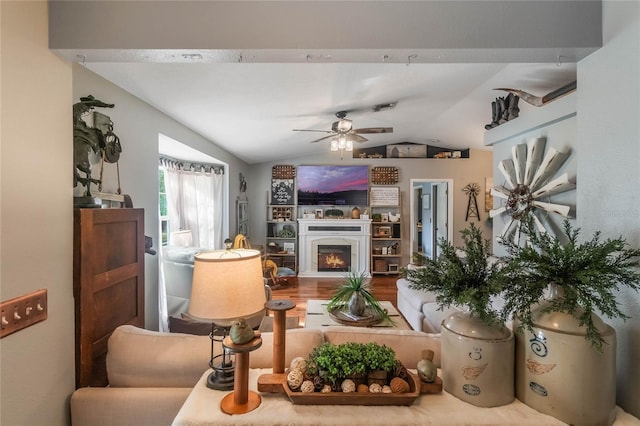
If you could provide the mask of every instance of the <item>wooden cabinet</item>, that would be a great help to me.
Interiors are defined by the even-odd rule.
[[[107,385],[106,364],[107,341],[114,329],[126,323],[144,328],[144,209],[115,208],[113,209],[74,209],[74,281],[76,352],[76,387]]]
[[[297,240],[298,233],[297,220],[297,206],[293,205],[267,205],[267,225],[266,250],[268,257],[276,263],[276,265],[289,268],[297,272]]]
[[[402,246],[402,223],[400,214],[401,208],[399,188],[395,187],[383,187],[381,188],[372,188],[370,212],[371,217],[371,273],[374,274],[394,275],[399,273],[400,265],[402,254],[401,250]]]

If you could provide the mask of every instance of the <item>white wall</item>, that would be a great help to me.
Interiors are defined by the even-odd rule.
[[[75,385],[74,332],[74,303],[72,289],[72,246],[73,218],[71,188],[72,173],[72,76],[71,65],[48,50],[47,1],[12,2],[3,0],[0,4],[1,22],[1,87],[2,91],[0,181],[0,288],[3,301],[43,288],[48,290],[48,319],[0,340],[0,379],[1,395],[0,424],[9,426],[20,425],[64,425],[69,423],[68,399]]]
[[[599,230],[605,238],[624,237],[635,249],[640,246],[640,1],[604,1],[603,6],[603,35],[604,47],[578,63],[578,78],[579,86],[577,101],[578,112],[577,143],[579,184],[577,190],[578,212],[577,221],[585,237]],[[617,403],[636,416],[640,417],[640,300],[640,293],[624,290],[616,297],[622,308],[632,318],[624,322],[620,320],[606,321],[616,328],[618,342],[617,349]]]
[[[341,160],[338,153],[330,153],[327,144],[327,153],[319,156],[302,157],[271,163],[264,163],[252,166],[250,175],[254,184],[249,190],[250,203],[251,239],[264,245],[266,233],[266,214],[267,192],[270,188],[272,167],[277,164],[298,165],[326,164],[343,165],[396,166],[399,170],[399,184],[402,203],[401,216],[403,220],[402,230],[403,240],[401,249],[403,254],[401,264],[409,264],[411,254],[409,238],[410,234],[410,199],[411,193],[410,180],[414,178],[435,179],[453,179],[454,212],[453,217],[453,244],[459,246],[463,244],[460,231],[469,226],[472,221],[481,228],[487,240],[491,238],[491,226],[484,208],[482,195],[478,200],[480,222],[475,218],[465,221],[468,198],[462,189],[466,184],[476,182],[481,188],[481,194],[484,194],[485,178],[492,175],[492,155],[491,151],[471,150],[469,159],[361,159],[345,158]]]

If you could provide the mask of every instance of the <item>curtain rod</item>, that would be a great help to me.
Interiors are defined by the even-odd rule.
[[[224,174],[224,166],[217,164],[199,163],[176,159],[164,156],[160,156],[159,161],[160,166],[173,169],[189,171],[211,172],[217,174]]]

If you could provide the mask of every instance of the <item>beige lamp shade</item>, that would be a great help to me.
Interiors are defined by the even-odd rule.
[[[194,267],[189,314],[194,317],[203,320],[210,321],[220,326],[230,326],[235,319],[241,318],[250,319],[256,317],[264,316],[266,297],[262,268],[260,252],[256,250],[242,249],[234,249],[197,253],[194,258]]]

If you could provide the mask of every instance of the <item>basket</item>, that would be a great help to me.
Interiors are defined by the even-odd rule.
[[[374,270],[377,272],[386,272],[388,269],[388,265],[386,260],[377,259],[374,263]]]

